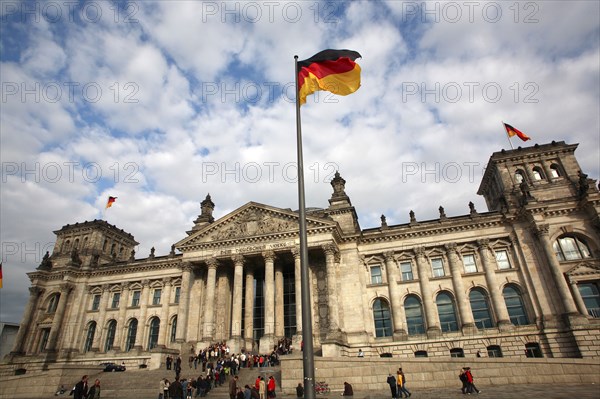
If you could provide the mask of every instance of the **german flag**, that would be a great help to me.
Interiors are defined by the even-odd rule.
[[[361,67],[353,61],[362,56],[357,52],[350,50],[336,50],[328,49],[320,52],[308,59],[298,62],[298,94],[300,101],[300,105],[306,103],[306,97],[315,92],[321,90],[328,91],[335,94],[344,96],[355,92],[360,86],[360,77]]]
[[[106,209],[110,208],[115,201],[116,201],[117,197],[115,197],[109,196],[107,202],[106,206],[105,210]]]
[[[504,123],[503,123],[509,137],[518,136],[522,141],[526,141],[531,139],[531,138],[519,130],[508,124]]]

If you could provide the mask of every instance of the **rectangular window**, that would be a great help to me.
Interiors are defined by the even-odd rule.
[[[382,279],[382,274],[381,267],[379,266],[372,266],[370,270],[371,272],[371,284],[380,284],[383,282]]]
[[[496,260],[499,269],[503,270],[504,269],[510,269],[511,265],[508,256],[508,252],[505,250],[500,250],[495,252]]]
[[[120,303],[120,294],[121,293],[117,292],[113,294],[112,302],[111,304],[111,308],[118,308]]]
[[[40,351],[44,351],[46,349],[48,341],[50,330],[51,329],[42,329],[41,332]]]
[[[477,268],[475,262],[475,258],[473,254],[463,255],[463,261],[465,272],[466,273],[475,273],[477,272]]]
[[[92,305],[92,310],[94,311],[99,310],[101,296],[100,294],[96,294],[95,296],[94,294]]]
[[[137,307],[139,306],[140,298],[140,291],[133,291],[132,302],[132,307]]]
[[[159,305],[160,303],[162,290],[160,289],[155,289],[153,295],[152,304],[155,305]]]
[[[179,303],[180,297],[181,287],[176,287],[175,290],[175,294],[174,303],[177,304]]]
[[[433,277],[441,277],[445,275],[443,265],[443,259],[441,258],[435,258],[431,259],[431,261],[432,265]]]
[[[411,262],[402,262],[400,265],[401,272],[402,276],[402,281],[409,281],[413,280],[412,266]]]

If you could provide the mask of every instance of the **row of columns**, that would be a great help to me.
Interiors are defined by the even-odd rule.
[[[464,331],[475,330],[475,324],[472,311],[462,278],[462,265],[455,242],[444,245],[451,273],[452,285],[457,306],[458,315]],[[424,248],[419,247],[414,249],[417,270],[424,314],[428,335],[435,335],[441,332],[437,308],[434,302],[430,280],[432,276],[429,264],[426,259]],[[480,255],[491,302],[491,307],[498,326],[502,327],[511,325],[508,313],[503,296],[495,280],[495,267],[490,260],[491,250],[488,240],[478,240],[478,250]],[[394,333],[397,337],[406,334],[402,324],[405,318],[400,292],[397,282],[399,278],[393,251],[384,253],[392,311]]]
[[[230,338],[241,345],[242,341],[251,342],[253,338],[254,322],[254,284],[255,272],[254,267],[247,267],[244,256],[236,255],[230,258],[234,265],[232,297],[232,308],[230,326]],[[264,262],[264,338],[260,340],[270,346],[275,337],[283,337],[285,333],[284,316],[284,290],[283,265],[275,262],[276,256],[275,251],[265,251],[261,253]],[[216,300],[216,270],[219,264],[220,260],[216,258],[211,258],[204,261],[207,267],[206,282],[206,294],[204,300],[201,338],[202,342],[212,342],[215,337],[215,321],[214,304]],[[330,330],[340,330],[339,322],[336,283],[335,265],[337,252],[334,244],[322,246],[325,254],[328,291],[335,294],[328,296]],[[301,271],[300,254],[298,248],[291,249],[294,259],[295,289],[297,334],[301,335],[302,327],[301,288],[300,279]],[[184,275],[182,281],[182,303],[185,296],[189,297],[189,288],[191,284],[183,284],[189,278]],[[186,340],[185,328],[180,328],[178,332],[178,337],[182,342]],[[246,306],[242,315],[242,301],[245,297]],[[242,337],[242,316],[245,328]],[[246,284],[245,292],[243,293],[244,275]],[[181,319],[181,325],[186,326],[185,321]]]

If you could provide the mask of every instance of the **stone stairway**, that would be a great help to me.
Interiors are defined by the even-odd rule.
[[[101,399],[153,399],[158,397],[160,379],[166,378],[172,381],[175,377],[173,370],[143,370],[128,370],[124,372],[106,372],[88,373],[90,387],[96,378],[101,380]],[[253,386],[258,375],[264,376],[266,381],[271,374],[276,380],[279,392],[281,377],[280,367],[263,367],[265,368],[241,369],[239,375],[239,383],[242,387],[247,384]],[[62,378],[61,383],[68,389],[64,395],[53,396],[46,398],[72,398],[68,392],[82,376],[74,372]],[[216,399],[229,398],[228,389],[229,376],[222,386],[218,386],[211,390],[207,396],[208,399]],[[201,368],[195,370],[184,367],[181,377],[190,380],[202,374]]]

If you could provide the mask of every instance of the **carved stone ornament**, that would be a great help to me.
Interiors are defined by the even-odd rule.
[[[288,220],[280,218],[275,218],[263,214],[252,209],[250,209],[235,220],[227,224],[214,233],[212,240],[220,240],[231,239],[256,235],[275,233],[297,229],[298,224],[296,220]]]

